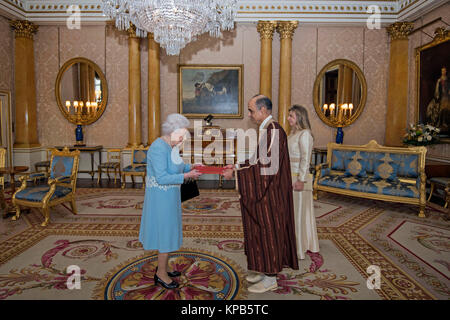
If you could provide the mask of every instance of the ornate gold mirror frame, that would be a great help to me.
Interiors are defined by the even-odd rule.
[[[315,111],[323,122],[329,126],[334,127],[345,127],[350,125],[355,122],[362,112],[365,106],[367,97],[367,84],[363,73],[357,65],[351,61],[344,59],[338,59],[332,61],[323,67],[317,76],[314,84],[313,93],[313,100]],[[352,109],[352,111],[343,109],[346,113],[342,117],[329,115],[328,116],[323,112],[323,107],[320,103],[319,94],[320,94],[322,78],[323,78],[327,71],[338,68],[341,66],[346,66],[353,70],[357,76],[361,86],[361,95],[359,104]],[[336,112],[339,108],[337,101],[335,103]]]
[[[79,57],[68,60],[59,71],[56,79],[55,88],[56,101],[61,112],[68,121],[77,125],[88,125],[93,123],[101,117],[106,108],[108,97],[108,88],[106,78],[99,66],[89,59]],[[62,81],[65,72],[78,63],[80,64],[87,64],[87,66],[91,67],[98,76],[100,80],[100,84],[101,88],[100,91],[95,93],[97,95],[96,99],[89,99],[91,100],[95,100],[95,106],[86,106],[86,101],[83,101],[83,107],[79,107],[75,108],[72,104],[74,102],[70,100],[71,106],[69,107],[66,105],[67,101],[62,101],[61,89]],[[67,110],[71,107],[73,107],[73,113]],[[75,112],[75,110],[80,110],[79,112]],[[84,99],[78,99],[81,101]]]

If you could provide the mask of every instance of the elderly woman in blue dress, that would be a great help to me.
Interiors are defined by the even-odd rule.
[[[141,221],[139,239],[145,250],[158,250],[158,266],[154,277],[155,283],[169,289],[177,288],[179,284],[170,278],[179,276],[180,272],[168,270],[168,263],[169,253],[178,250],[182,244],[182,227],[180,187],[184,180],[190,178],[196,178],[202,174],[195,169],[197,165],[185,164],[179,155],[179,146],[185,138],[189,124],[189,120],[180,114],[170,114],[162,126],[162,135],[153,142],[148,151],[147,162],[146,190]]]

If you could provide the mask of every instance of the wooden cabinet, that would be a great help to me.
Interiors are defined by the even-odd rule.
[[[180,154],[184,160],[184,161],[192,163],[202,163],[206,165],[218,165],[222,166],[228,164],[232,164],[236,163],[237,154],[236,153],[236,136],[230,133],[233,131],[214,126],[209,127],[193,128],[189,128],[190,138],[186,140],[181,149]]]

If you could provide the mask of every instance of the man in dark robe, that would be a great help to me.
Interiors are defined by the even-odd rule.
[[[247,275],[247,281],[254,284],[247,289],[251,292],[261,293],[277,289],[276,275],[285,267],[298,270],[298,263],[296,245],[292,184],[288,148],[287,135],[281,126],[273,120],[271,115],[272,103],[269,98],[262,95],[257,95],[248,102],[249,117],[260,126],[257,149],[254,155],[243,164],[236,165],[237,183],[240,195],[240,201],[244,234],[244,244],[249,270],[256,271]],[[230,179],[234,173],[230,164],[224,174],[225,178]]]

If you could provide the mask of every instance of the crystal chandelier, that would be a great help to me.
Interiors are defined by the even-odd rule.
[[[235,9],[237,0],[102,0],[102,5],[103,13],[110,18],[115,20],[115,24],[118,29],[123,30],[128,29],[131,22],[136,28],[136,34],[140,37],[144,37],[149,33],[153,33],[155,39],[166,51],[170,55],[177,55],[186,44],[196,39],[198,35],[207,32],[212,36],[217,37],[221,36],[221,31],[226,30],[230,30],[234,27]]]

